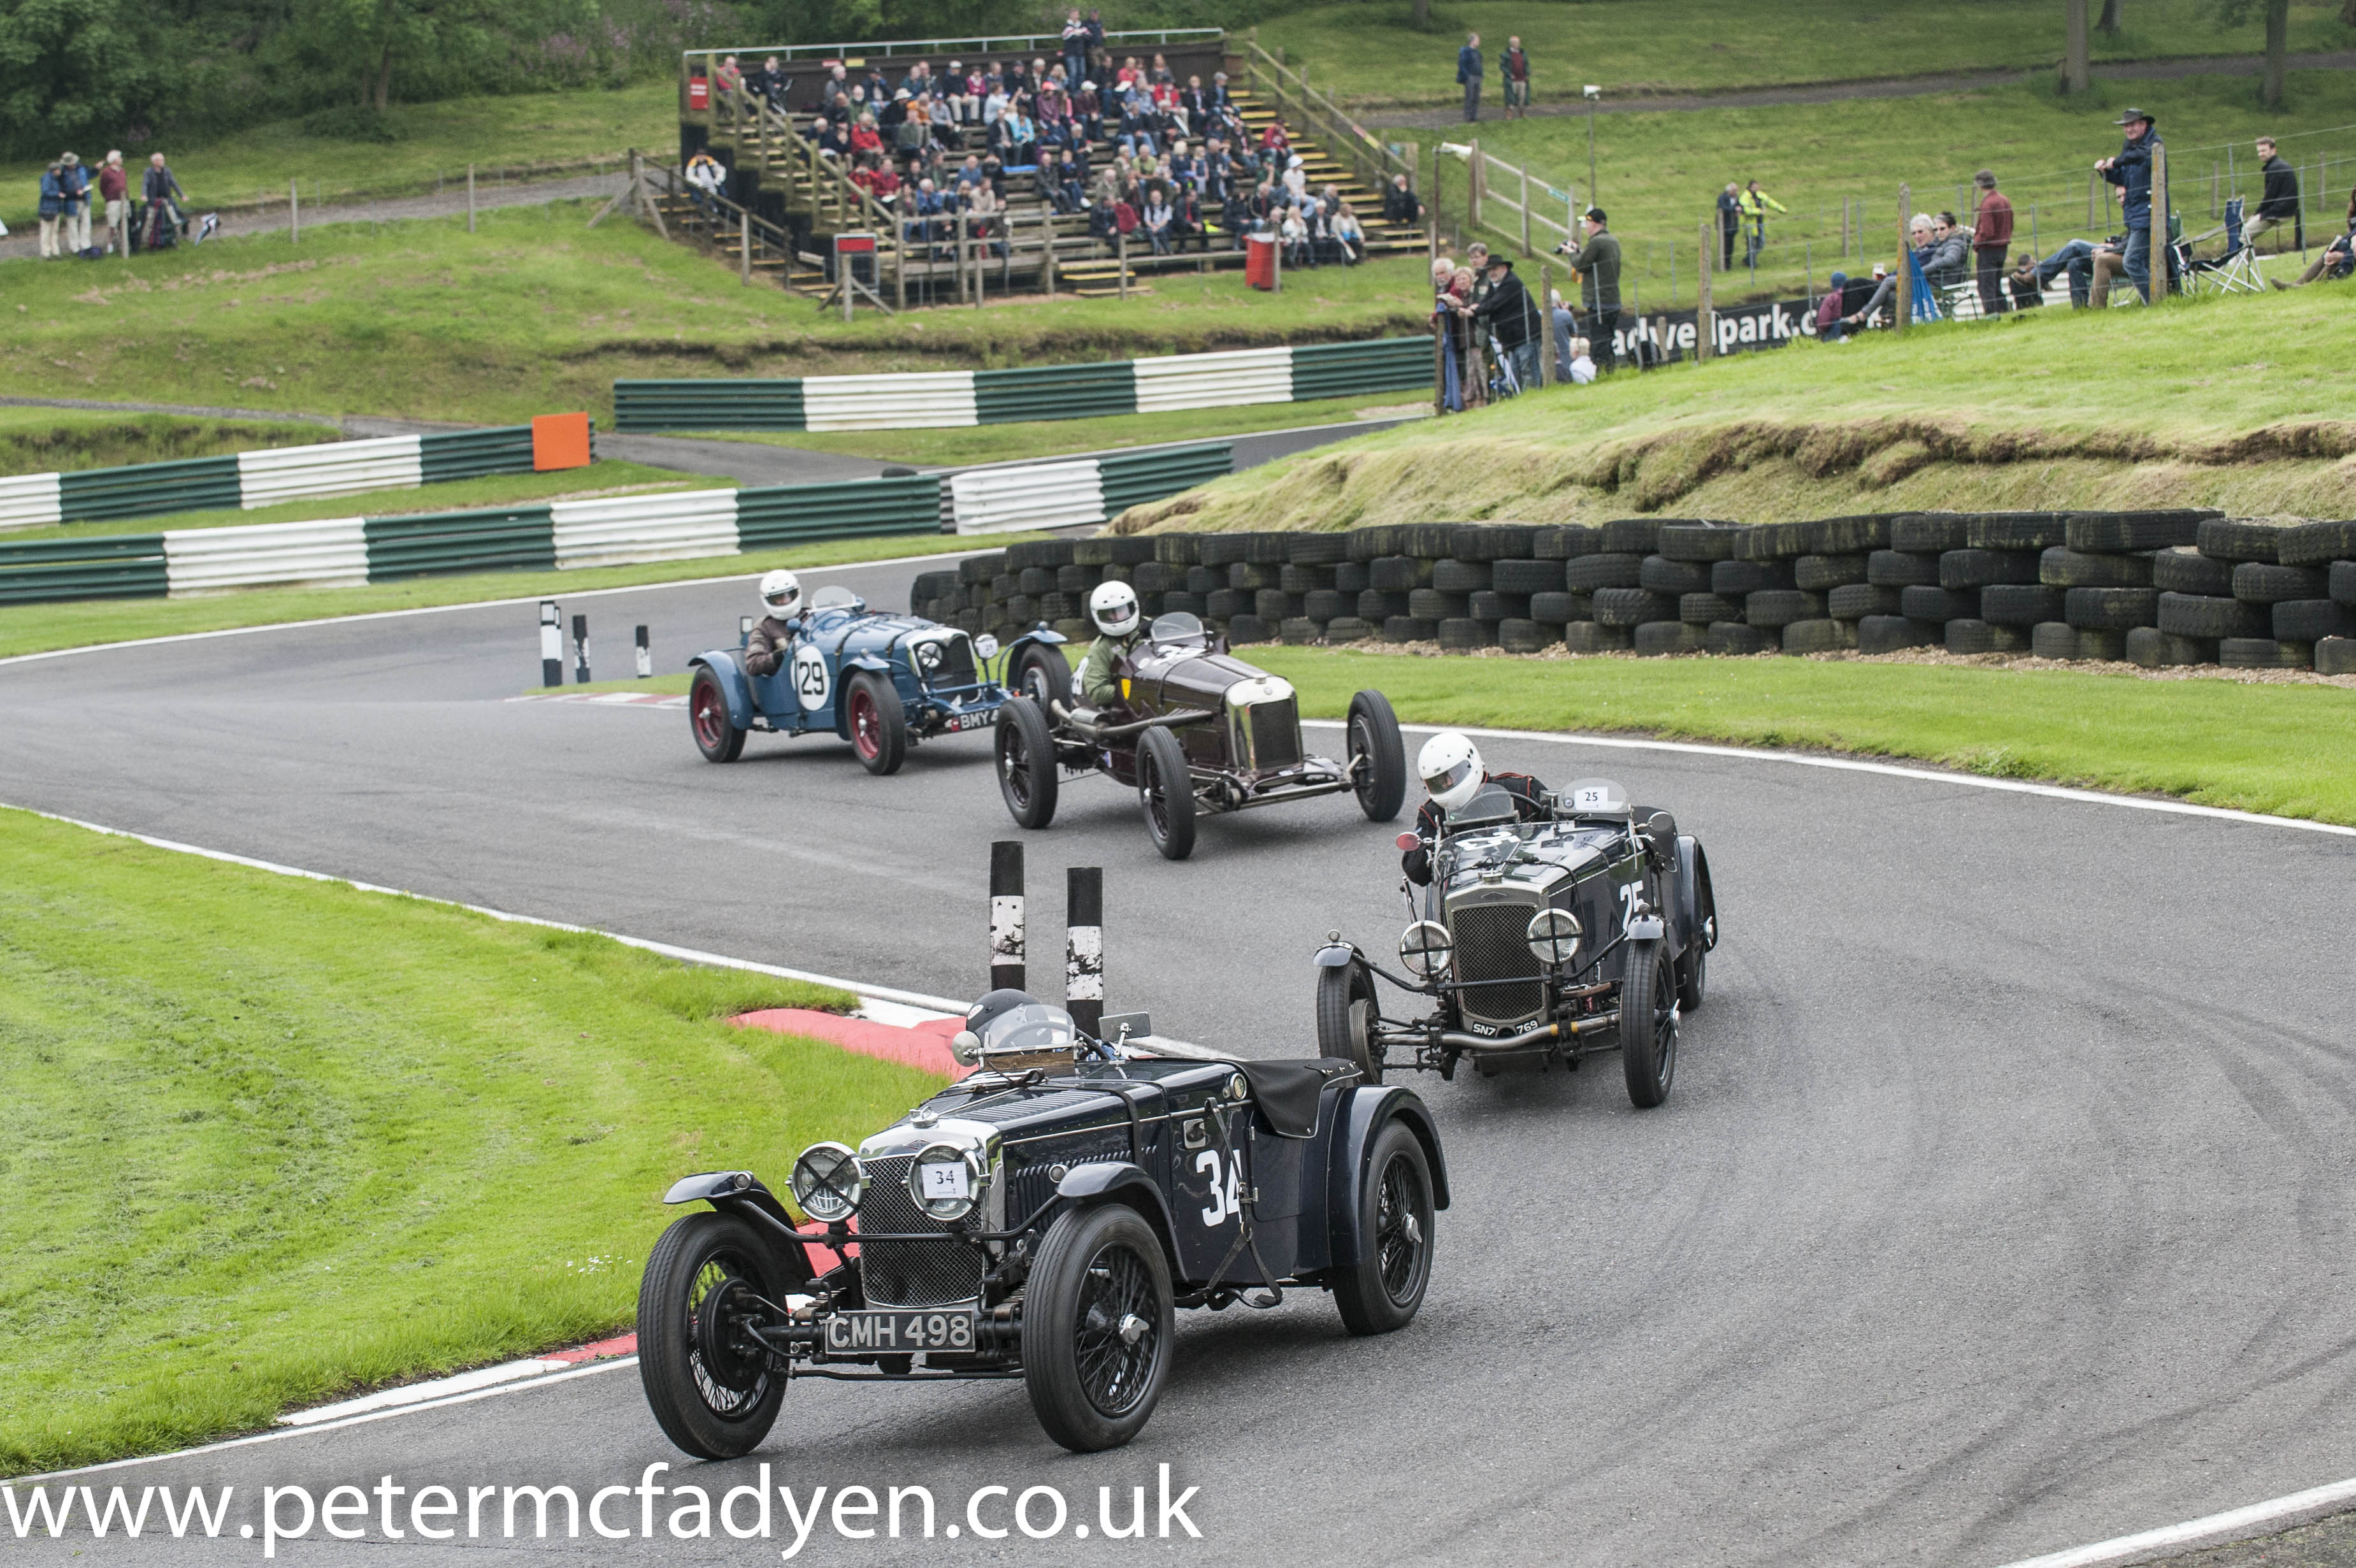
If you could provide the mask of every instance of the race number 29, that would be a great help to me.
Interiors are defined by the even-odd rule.
[[[793,687],[798,703],[805,711],[816,711],[826,705],[830,692],[830,679],[823,655],[815,648],[805,646],[795,652],[792,666]]]

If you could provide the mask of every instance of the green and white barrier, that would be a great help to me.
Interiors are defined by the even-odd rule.
[[[1232,444],[1216,442],[1160,447],[1066,462],[968,469],[948,478],[954,531],[962,535],[1063,528],[1107,521],[1133,505],[1175,494],[1232,471]]]
[[[759,380],[616,381],[616,428],[627,432],[691,429],[823,431],[936,428],[1301,401],[1428,389],[1433,373],[1431,338],[1420,337],[1149,358],[1124,361],[971,371]]]
[[[519,426],[330,443],[103,469],[0,478],[0,529],[163,515],[191,510],[254,509],[295,499],[352,494],[498,474],[532,472],[535,467],[533,428]]]

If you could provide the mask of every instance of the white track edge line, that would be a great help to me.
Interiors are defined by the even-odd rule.
[[[963,1015],[969,1004],[952,999],[747,961],[610,931],[428,896],[157,837],[25,807],[10,807],[31,815],[108,835],[126,838],[160,849],[244,866],[273,874],[347,886],[360,891],[409,898],[479,914],[500,921],[604,937],[626,946],[686,961],[825,985],[865,996],[944,1013]]]
[[[0,657],[0,667],[90,653],[357,622],[539,603],[549,598],[577,599],[753,580],[762,574],[748,572],[576,591],[559,589],[550,593],[310,618],[92,644]],[[828,564],[801,569],[802,575],[819,575],[881,566],[955,559],[990,552],[984,548]]]
[[[2339,1510],[2356,1499],[2356,1477],[2176,1524],[2016,1562],[2004,1568],[2102,1568],[2142,1561],[2156,1555],[2224,1543],[2305,1522]]]
[[[1890,777],[2074,801],[2198,817],[2356,838],[2356,827],[2190,803],[1858,759],[1730,746],[1471,726],[1402,725],[1401,730],[1432,734],[1451,729],[1468,736],[1617,749],[1648,750],[1746,760],[1760,760]],[[1345,721],[1302,720],[1304,726],[1341,728]]]
[[[637,1366],[640,1358],[635,1355],[593,1362],[541,1376],[461,1392],[435,1400],[382,1409],[310,1425],[283,1428],[168,1453],[136,1456],[78,1468],[0,1480],[0,1487],[42,1484],[48,1481],[183,1458],[288,1439],[298,1438],[486,1399],[531,1391],[585,1376]]]

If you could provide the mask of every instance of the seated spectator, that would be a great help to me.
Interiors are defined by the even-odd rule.
[[[1238,182],[1229,184],[1221,205],[1219,222],[1220,229],[1227,237],[1232,250],[1242,251],[1247,244],[1246,236],[1254,225],[1249,198],[1242,185]]]
[[[1002,258],[1008,253],[1002,235],[1003,208],[991,184],[984,180],[968,189],[965,199],[969,236],[980,244],[986,244],[991,254]]]
[[[2287,284],[2278,279],[2269,280],[2277,290],[2300,287],[2325,278],[2342,279],[2356,272],[2356,189],[2351,189],[2343,232],[2330,240],[2316,261],[2295,281]]]
[[[989,181],[979,155],[968,154],[955,177],[960,197],[969,197],[976,187],[988,185]]]
[[[1101,98],[1094,81],[1083,81],[1071,99],[1071,118],[1079,138],[1086,143],[1100,139],[1103,113]]]
[[[1815,307],[1814,317],[1816,335],[1820,341],[1837,342],[1845,340],[1847,329],[1843,317],[1844,289],[1848,280],[1845,273],[1835,271],[1828,279],[1828,291]]]
[[[849,131],[849,149],[856,156],[880,153],[884,145],[880,131],[874,114],[862,113]]]
[[[1970,234],[1957,226],[1953,214],[1943,212],[1929,220],[1926,228],[1916,231],[1924,236],[1918,248],[1925,280],[1933,287],[1950,287],[1969,280],[1971,274]]]
[[[2067,276],[2073,308],[2086,308],[2090,304],[2097,257],[2106,255],[2120,259],[2123,267],[2124,238],[2115,236],[2098,243],[2082,239],[2070,241],[2047,258],[2033,264],[2033,281],[2040,293],[2058,276]]]
[[[1142,224],[1156,256],[1173,253],[1173,235],[1172,227],[1175,215],[1168,199],[1168,191],[1157,186],[1149,195],[1147,204],[1142,214]]]
[[[1383,218],[1387,224],[1404,226],[1420,225],[1425,207],[1408,186],[1408,177],[1403,173],[1393,175],[1390,186],[1385,190]]]
[[[1297,208],[1290,208],[1285,210],[1278,230],[1280,241],[1284,249],[1285,264],[1297,268],[1305,268],[1313,264],[1310,248],[1309,230],[1301,213]]]
[[[1048,212],[1059,212],[1067,210],[1065,205],[1065,172],[1060,165],[1056,149],[1042,146],[1033,176],[1032,185],[1033,196]]]
[[[725,55],[715,73],[718,90],[733,98],[738,89],[744,85],[744,79],[735,54]]]
[[[1894,310],[1896,280],[1884,264],[1878,263],[1873,267],[1871,291],[1864,304],[1841,317],[1841,324],[1845,329],[1879,325],[1884,310]],[[1847,304],[1848,288],[1854,287],[1854,280],[1850,280],[1842,295],[1844,306]]]
[[[778,56],[769,55],[752,80],[753,90],[774,113],[787,113],[791,80],[783,70]]]
[[[1571,349],[1578,333],[1575,317],[1558,289],[1548,289],[1547,324],[1554,345],[1557,381],[1568,380],[1573,356]]]
[[[1364,231],[1352,208],[1346,203],[1343,203],[1333,221],[1333,238],[1339,257],[1344,265],[1355,265],[1365,256],[1365,241]]]
[[[1560,379],[1568,381],[1576,385],[1591,385],[1597,378],[1597,369],[1591,355],[1590,339],[1584,337],[1571,338],[1569,345],[1570,354]]]
[[[1292,154],[1288,156],[1281,183],[1289,192],[1291,204],[1298,207],[1307,199],[1307,177],[1303,160],[1300,155]]]
[[[2029,252],[2021,252],[2015,254],[2013,269],[2007,274],[2006,283],[2012,308],[2016,310],[2040,306],[2043,304],[2042,284],[2038,274],[2037,259]]]
[[[695,205],[708,216],[716,220],[719,212],[717,202],[726,182],[727,171],[708,151],[699,150],[690,159],[682,173]]]

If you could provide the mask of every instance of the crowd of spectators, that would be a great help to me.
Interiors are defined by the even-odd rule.
[[[1515,271],[1512,260],[1477,242],[1468,247],[1462,263],[1443,256],[1434,261],[1431,273],[1440,347],[1443,406],[1452,413],[1541,384],[1541,338],[1553,337],[1555,381],[1586,385],[1613,368],[1622,306],[1620,246],[1601,209],[1590,207],[1581,219],[1585,238],[1560,246],[1580,295],[1575,311],[1556,290],[1542,303]]]
[[[48,164],[40,177],[37,207],[39,255],[43,260],[76,256],[92,260],[120,250],[124,256],[141,249],[159,249],[176,243],[187,228],[184,207],[187,198],[162,153],[152,154],[142,177],[140,197],[135,209],[130,196],[130,174],[120,150],[110,150],[94,172],[69,149]]]

